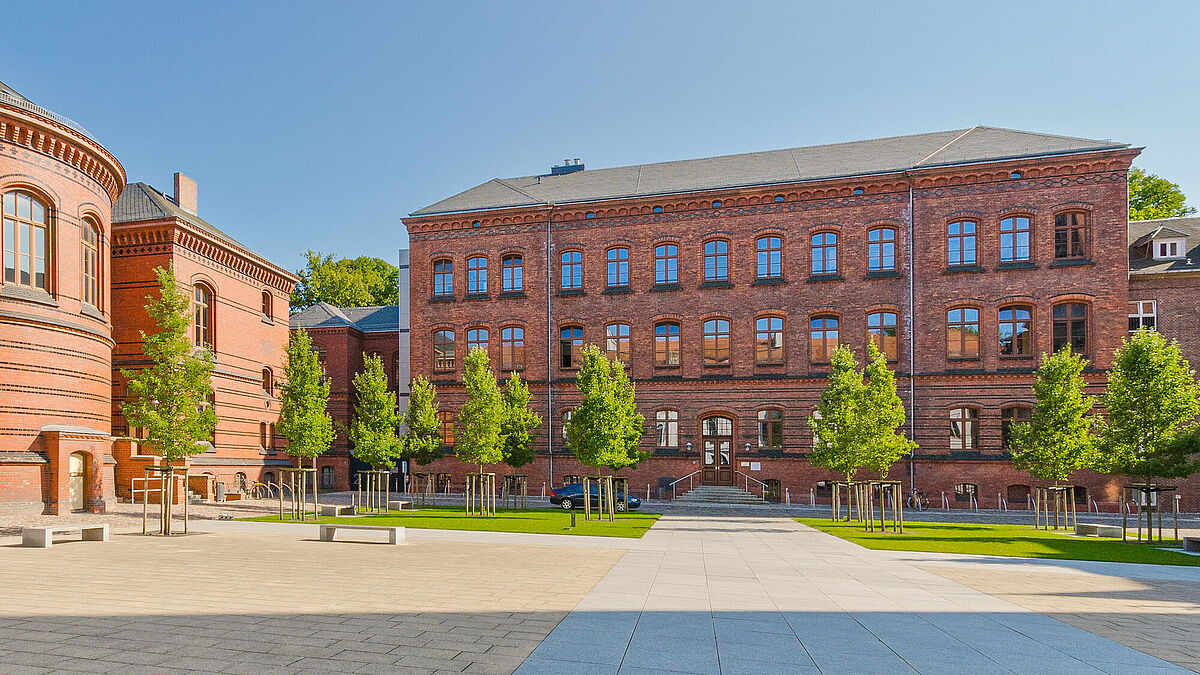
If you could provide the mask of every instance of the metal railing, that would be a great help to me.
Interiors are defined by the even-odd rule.
[[[697,470],[672,482],[667,486],[671,488],[672,494],[672,499],[677,498],[677,484],[686,479],[689,481],[689,491],[694,488],[693,477],[701,472]]]
[[[744,473],[739,470],[735,470],[735,474],[740,475],[744,478],[744,491],[752,493],[749,488],[749,483],[752,481],[759,485],[760,492],[757,496],[765,500],[765,491],[766,487],[765,483]]]

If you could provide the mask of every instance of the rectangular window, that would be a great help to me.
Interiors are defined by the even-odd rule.
[[[812,238],[812,274],[837,274],[837,234],[832,232],[814,234]]]
[[[624,248],[614,248],[607,251],[607,287],[621,287],[629,285],[629,268],[628,249]]]
[[[868,314],[868,340],[874,343],[880,351],[884,354],[888,361],[896,361],[898,357],[897,314],[888,312]]]
[[[561,265],[560,288],[565,290],[582,288],[582,254],[578,251],[568,251],[561,255]]]
[[[630,326],[627,324],[619,323],[606,326],[606,350],[608,358],[614,358],[628,364],[630,359]]]
[[[782,258],[781,237],[762,237],[757,240],[757,253],[756,276],[761,279],[768,278],[782,278]]]
[[[1029,261],[1031,256],[1030,249],[1030,218],[1023,216],[1004,218],[1000,223],[1001,239],[1001,262],[1012,262]]]
[[[502,258],[502,292],[518,292],[523,290],[523,258],[518,255],[512,255]]]
[[[948,264],[952,266],[957,265],[976,265],[976,223],[972,221],[959,221],[948,224]]]
[[[655,326],[655,365],[661,367],[680,366],[680,326],[676,323],[660,323]]]
[[[819,316],[813,318],[810,323],[810,362],[817,364],[829,363],[831,358],[839,343],[839,318],[828,316]]]
[[[453,447],[455,441],[454,436],[454,417],[452,412],[448,411],[438,411],[437,418],[439,422],[439,434],[443,447]]]
[[[758,412],[758,447],[765,449],[783,449],[783,427],[782,412],[778,410],[764,410]]]
[[[1075,212],[1055,215],[1055,257],[1061,259],[1086,257],[1087,239],[1086,214]]]
[[[1063,347],[1069,345],[1075,354],[1087,355],[1087,305],[1080,303],[1067,303],[1054,306],[1053,310],[1053,348],[1056,352]]]
[[[49,291],[47,262],[49,241],[46,209],[42,202],[30,193],[16,191],[5,193],[3,200],[3,224],[4,238],[4,277],[6,282]]]
[[[508,327],[501,330],[501,369],[511,371],[524,370],[525,358],[524,332],[522,327]]]
[[[453,330],[440,330],[434,332],[433,341],[433,348],[434,370],[454,370],[455,366],[455,335]]]
[[[1008,449],[1010,445],[1011,433],[1011,428],[1014,423],[1027,423],[1031,421],[1031,408],[1020,406],[1002,408],[1001,415],[1002,422],[1001,429],[1001,445],[1003,449]]]
[[[664,448],[674,448],[678,447],[678,412],[673,410],[657,411],[656,414],[657,447]]]
[[[467,331],[467,354],[476,349],[482,349],[487,350],[489,345],[489,331],[486,329],[472,329]]]
[[[869,231],[868,242],[869,271],[895,271],[895,230],[888,228],[882,228]]]
[[[978,413],[974,408],[961,407],[950,410],[950,450],[973,450],[978,448]]]
[[[487,267],[487,258],[483,257],[473,257],[468,260],[468,285],[467,294],[486,294],[488,290]]]
[[[720,240],[716,240],[704,243],[704,281],[725,281],[729,280],[728,263],[728,242]]]
[[[784,363],[783,338],[783,319],[776,317],[764,317],[756,320],[756,363],[760,365],[775,365]]]
[[[1022,356],[1027,357],[1033,355],[1031,328],[1031,308],[1022,306],[1000,308],[999,313],[999,351],[1002,356]]]
[[[655,284],[669,284],[678,282],[678,247],[673,244],[666,244],[655,247]]]
[[[951,359],[971,359],[979,357],[979,310],[974,308],[951,309],[947,314],[947,357]]]
[[[723,319],[711,319],[704,322],[703,348],[704,352],[704,366],[725,366],[730,364],[730,322]]]
[[[578,326],[569,326],[562,329],[560,335],[560,367],[564,369],[573,369],[579,367],[583,346],[583,328]]]
[[[449,296],[453,294],[453,265],[452,261],[446,260],[438,260],[433,262],[433,295],[438,296]]]
[[[1151,300],[1149,301],[1129,301],[1128,330],[1131,334],[1142,328],[1149,330],[1156,330],[1156,301]]]
[[[100,308],[99,263],[99,245],[98,230],[94,223],[88,218],[84,218],[82,222],[83,234],[81,244],[81,298],[83,302],[96,308]]]

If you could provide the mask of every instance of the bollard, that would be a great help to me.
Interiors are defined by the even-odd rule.
[[[571,514],[571,526],[569,526],[573,529],[575,527],[576,523],[576,514],[574,510],[572,510],[570,516]]]

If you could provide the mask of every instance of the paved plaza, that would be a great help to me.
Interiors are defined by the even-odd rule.
[[[1146,651],[1193,668],[1200,600],[1200,571],[1190,568],[1032,561],[868,550],[779,517],[667,515],[641,540],[484,532],[409,530],[408,546],[316,541],[316,526],[214,521],[196,522],[196,534],[168,539],[117,534],[109,543],[67,542],[45,550],[19,548],[11,538],[0,540],[0,672],[272,672],[522,673],[938,673],[967,670],[979,673],[1166,673],[1187,671]]]

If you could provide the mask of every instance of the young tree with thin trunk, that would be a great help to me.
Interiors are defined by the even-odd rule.
[[[364,357],[364,369],[354,376],[353,383],[356,393],[355,416],[346,433],[353,444],[353,455],[377,470],[392,468],[400,451],[400,440],[397,433],[400,421],[395,394],[388,390],[388,378],[381,359],[377,354]]]
[[[299,460],[309,459],[314,469],[316,466],[316,458],[328,450],[334,439],[333,421],[327,410],[330,389],[318,356],[313,350],[311,341],[306,331],[296,330],[291,332],[285,355],[284,380],[280,405],[281,411],[279,431],[288,440],[287,453]]]
[[[868,359],[863,372],[865,379],[861,409],[858,416],[864,432],[862,452],[862,467],[875,472],[883,479],[887,478],[891,466],[914,450],[918,446],[899,430],[907,421],[903,404],[897,392],[894,374],[887,364],[887,358],[872,341],[868,346]]]
[[[1072,353],[1069,345],[1050,355],[1044,355],[1033,386],[1035,403],[1030,422],[1014,423],[1009,430],[1009,444],[1015,468],[1027,471],[1035,478],[1054,481],[1056,485],[1067,479],[1070,474],[1084,467],[1091,452],[1093,419],[1090,413],[1095,403],[1093,398],[1084,394],[1085,384],[1082,374],[1088,363],[1084,358]]]
[[[1200,412],[1200,387],[1176,340],[1168,341],[1155,331],[1141,329],[1128,338],[1116,352],[1106,391],[1103,397],[1107,418],[1102,424],[1092,465],[1102,472],[1141,478],[1151,484],[1155,478],[1183,478],[1197,471],[1198,463],[1193,456],[1196,452],[1196,417]]]
[[[616,470],[637,464],[649,455],[639,450],[640,442],[645,433],[644,418],[636,409],[636,391],[619,359],[610,360],[597,346],[591,345],[583,350],[583,360],[576,377],[577,387],[581,395],[580,404],[572,413],[567,429],[569,447],[583,466],[604,467]]]
[[[444,456],[440,434],[440,422],[437,417],[438,405],[436,398],[436,387],[422,376],[418,376],[411,382],[409,404],[404,420],[407,430],[402,439],[401,455],[421,465],[426,465]]]
[[[861,416],[865,391],[862,374],[857,370],[857,363],[850,346],[840,345],[832,354],[827,388],[822,393],[813,415],[807,419],[814,436],[814,445],[810,460],[813,465],[842,474],[849,483],[865,461],[864,451],[867,422]]]
[[[466,358],[463,378],[466,400],[459,413],[458,430],[455,439],[455,454],[462,461],[478,465],[481,474],[485,464],[494,464],[504,459],[501,432],[501,426],[504,415],[503,399],[494,374],[490,367],[487,351],[483,349],[472,349]]]
[[[503,394],[504,415],[501,425],[501,434],[503,441],[503,461],[515,469],[533,462],[535,458],[533,447],[533,432],[542,422],[541,417],[530,409],[531,396],[528,386],[523,382],[518,373],[514,372],[506,384]]]

